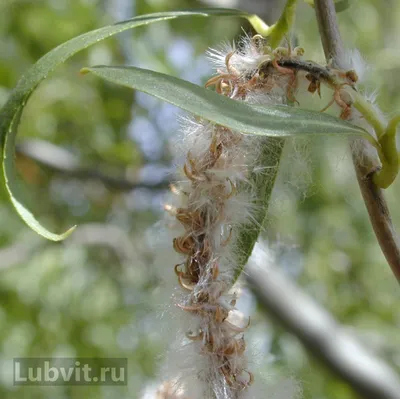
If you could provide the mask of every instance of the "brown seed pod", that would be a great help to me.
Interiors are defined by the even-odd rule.
[[[217,306],[215,313],[215,319],[217,323],[223,323],[227,318],[229,314],[229,310],[226,309],[221,306]]]
[[[176,252],[186,255],[188,255],[194,252],[195,241],[189,234],[189,236],[185,236],[179,237],[173,239],[173,248],[174,248]]]
[[[204,175],[201,175],[197,172],[193,161],[191,160],[189,160],[190,166],[190,170],[186,162],[183,168],[183,170],[185,174],[188,178],[190,180],[193,182],[200,182],[208,180],[206,179],[208,178]]]

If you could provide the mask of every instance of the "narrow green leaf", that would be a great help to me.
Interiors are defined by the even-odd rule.
[[[265,136],[261,143],[261,154],[258,162],[263,168],[263,173],[253,172],[249,178],[250,184],[256,191],[254,195],[254,210],[251,222],[240,226],[236,248],[237,268],[234,275],[233,282],[239,277],[253,249],[264,223],[267,213],[270,198],[276,178],[284,144],[284,137],[314,134],[358,135],[370,140],[374,140],[366,131],[340,119],[321,113],[285,106],[264,107],[252,105],[230,99],[226,97],[183,80],[167,75],[143,69],[132,67],[109,67],[99,66],[83,69],[82,73],[92,73],[111,82],[139,90],[166,101],[196,115],[242,133]]]
[[[82,73],[92,73],[97,76],[117,84],[139,90],[177,106],[193,114],[240,132],[244,134],[249,134],[276,137],[285,137],[314,134],[347,135],[358,135],[374,143],[374,139],[364,130],[338,118],[319,112],[286,106],[272,106],[268,107],[248,104],[243,102],[233,100],[209,90],[175,77],[149,70],[133,67],[119,67],[98,66],[83,69]]]
[[[297,0],[287,0],[283,11],[281,15],[276,24],[271,27],[269,45],[273,48],[277,47],[285,36],[289,31],[294,23]]]
[[[252,172],[249,177],[249,189],[253,186],[252,220],[240,226],[235,244],[235,252],[237,263],[232,283],[235,283],[242,272],[252,252],[260,233],[264,226],[268,211],[270,199],[278,172],[284,146],[285,139],[277,137],[265,137],[260,144],[261,148],[260,155],[256,163],[262,167],[262,172],[257,170]]]
[[[68,237],[76,227],[75,225],[62,234],[54,234],[42,228],[42,227],[31,212],[27,209],[23,205],[18,199],[19,196],[14,194],[11,190],[13,186],[13,191],[18,192],[17,178],[16,177],[15,168],[13,167],[14,159],[13,160],[14,153],[9,154],[5,152],[3,158],[3,166],[4,170],[8,170],[9,174],[4,174],[6,189],[15,208],[22,218],[34,231],[48,239],[54,241],[60,241]],[[9,129],[9,135],[10,141],[13,149],[15,146],[16,131],[22,110],[21,108],[11,122]]]
[[[52,233],[42,226],[24,206],[20,200],[21,196],[18,192],[18,181],[15,169],[14,154],[16,134],[21,114],[30,96],[37,86],[59,65],[78,52],[104,39],[131,28],[180,17],[199,16],[206,17],[213,16],[250,18],[249,14],[240,10],[219,8],[212,9],[199,9],[190,11],[165,12],[139,16],[127,21],[104,27],[81,35],[55,48],[40,59],[20,80],[0,113],[0,137],[3,148],[3,160],[2,165],[5,183],[11,202],[22,219],[34,230],[41,235],[51,240],[58,241],[64,239],[72,230],[60,235]]]

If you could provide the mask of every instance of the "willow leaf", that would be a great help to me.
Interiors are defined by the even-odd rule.
[[[91,73],[99,77],[114,83],[141,91],[163,100],[189,112],[226,127],[247,134],[275,137],[285,137],[314,134],[345,135],[359,135],[375,144],[373,139],[365,130],[333,116],[319,112],[286,106],[271,106],[267,107],[240,102],[218,94],[212,90],[206,89],[181,79],[172,76],[149,70],[135,67],[120,67],[97,66],[81,69],[83,74]]]
[[[82,69],[82,73],[92,73],[97,76],[114,83],[139,90],[175,105],[191,113],[241,133],[264,136],[260,143],[261,149],[258,163],[262,166],[264,173],[253,172],[249,178],[251,187],[255,187],[252,222],[240,226],[236,248],[237,267],[234,277],[234,282],[241,273],[252,251],[264,223],[267,213],[269,201],[277,174],[284,143],[285,137],[315,134],[346,135],[358,135],[373,141],[370,135],[362,129],[340,119],[322,113],[285,106],[264,107],[247,104],[243,102],[233,100],[209,90],[180,79],[167,75],[144,69],[133,67],[109,67],[100,66]]]
[[[164,12],[140,16],[83,34],[72,39],[57,47],[45,55],[35,64],[29,70],[20,80],[0,112],[0,138],[3,149],[2,158],[2,166],[5,186],[10,199],[18,214],[28,226],[41,235],[51,240],[56,241],[62,240],[71,232],[73,228],[62,234],[54,234],[41,225],[34,216],[23,204],[21,200],[23,196],[19,193],[17,176],[14,158],[16,136],[21,115],[30,96],[39,84],[58,66],[78,52],[102,40],[129,29],[153,23],[177,18],[198,16],[207,17],[211,16],[226,17],[239,17],[249,19],[253,16],[240,10],[219,8],[212,9],[198,9],[191,11]]]

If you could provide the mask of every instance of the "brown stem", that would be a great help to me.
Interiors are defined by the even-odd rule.
[[[388,207],[382,190],[373,183],[372,178],[373,173],[380,169],[380,164],[377,158],[370,154],[367,147],[369,143],[361,143],[362,156],[360,158],[357,154],[360,154],[360,146],[357,147],[357,153],[352,152],[354,164],[359,185],[370,219],[373,228],[382,251],[395,276],[400,280],[400,245],[398,237],[393,226]],[[315,11],[326,59],[331,62],[335,66],[341,68],[345,68],[344,46],[338,28],[333,0],[314,0]]]
[[[283,265],[274,265],[268,256],[268,248],[262,248],[262,244],[257,244],[259,253],[266,252],[265,260],[262,256],[252,257],[246,269],[247,279],[259,302],[264,310],[273,316],[298,338],[309,351],[351,386],[354,391],[363,399],[400,399],[400,378],[392,368],[357,341],[353,334],[349,333],[347,327],[336,320],[331,315],[284,275],[281,270]]]
[[[160,179],[160,181],[153,184],[143,179],[127,179],[124,177],[101,172],[102,167],[86,167],[81,164],[80,159],[64,148],[42,140],[34,139],[36,140],[26,140],[17,145],[17,155],[21,155],[37,162],[53,171],[62,175],[84,180],[96,180],[101,182],[107,187],[113,190],[124,191],[129,191],[134,189],[143,188],[155,190],[167,189],[170,182],[166,179]]]

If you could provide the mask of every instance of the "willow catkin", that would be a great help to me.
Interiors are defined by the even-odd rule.
[[[177,206],[167,205],[167,209],[183,227],[181,234],[173,239],[173,247],[181,256],[181,262],[174,267],[178,283],[184,294],[176,298],[176,306],[192,317],[192,327],[187,328],[185,340],[177,351],[187,352],[183,367],[174,380],[169,382],[169,390],[175,392],[176,397],[209,398],[240,398],[253,382],[253,373],[249,369],[245,353],[246,347],[244,332],[251,321],[235,309],[236,294],[232,284],[238,265],[238,251],[237,244],[240,227],[258,224],[255,194],[250,175],[270,173],[270,168],[277,168],[276,164],[265,169],[258,162],[264,139],[242,135],[227,128],[195,117],[186,117],[182,122],[183,144],[186,154],[181,178],[172,188],[179,198]],[[227,45],[220,50],[210,50],[208,55],[216,66],[218,75],[208,82],[209,86],[215,85],[217,92],[236,100],[271,104],[282,103],[285,97],[281,82],[289,79],[283,77],[278,88],[257,75],[257,67],[264,55],[252,40],[245,37],[237,50]]]
[[[165,207],[181,226],[181,232],[173,240],[173,247],[180,256],[180,262],[174,266],[179,289],[173,296],[176,307],[182,312],[178,318],[186,333],[172,345],[165,377],[170,377],[158,394],[158,398],[200,398],[233,399],[252,397],[250,391],[254,378],[246,358],[245,332],[251,321],[235,308],[237,294],[233,285],[252,249],[258,235],[266,213],[266,207],[276,173],[284,140],[243,135],[225,127],[194,117],[185,117],[182,124],[182,141],[176,152],[186,154],[181,170],[181,179],[171,188],[177,198],[174,203]],[[308,91],[320,93],[320,82],[335,90],[334,100],[341,108],[341,116],[348,118],[349,106],[341,97],[332,71],[315,63],[302,63],[303,50],[279,48],[272,52],[259,37],[250,38],[246,36],[240,41],[237,49],[227,44],[216,50],[209,50],[208,55],[217,70],[217,75],[208,80],[206,86],[214,86],[217,93],[235,100],[266,105],[284,104],[288,101],[296,103],[295,97],[299,78],[308,83]],[[346,80],[346,85],[352,85],[356,74],[338,71],[338,76]],[[298,389],[291,386],[285,391],[285,399],[293,397]]]

